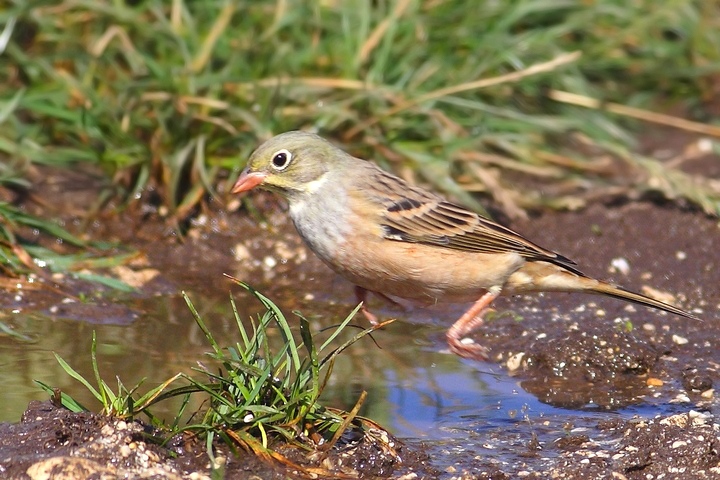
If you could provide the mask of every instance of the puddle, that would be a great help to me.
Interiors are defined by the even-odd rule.
[[[128,388],[145,377],[145,385],[150,388],[180,371],[190,372],[190,368],[203,361],[210,348],[181,296],[163,296],[130,301],[126,308],[114,310],[126,312],[126,318],[111,317],[93,322],[78,320],[78,314],[68,315],[63,311],[55,315],[24,311],[7,317],[6,323],[29,338],[26,342],[10,337],[0,337],[0,379],[6,390],[0,398],[0,421],[17,421],[30,400],[47,398],[32,381],[40,380],[70,393],[89,408],[96,409],[97,405],[89,393],[78,383],[66,375],[53,356],[54,351],[87,379],[93,378],[90,362],[91,337],[94,330],[98,340],[97,348],[100,370],[107,383],[114,384],[113,374],[117,374]],[[438,326],[398,322],[349,348],[337,361],[325,394],[326,402],[350,409],[363,389],[370,393],[361,413],[387,426],[399,436],[426,439],[445,438],[453,424],[466,416],[484,412],[499,420],[527,405],[539,410],[538,401],[518,387],[518,380],[508,377],[502,368],[490,363],[465,361],[440,350],[444,328]],[[190,293],[196,307],[216,337],[229,345],[238,337],[228,298],[216,298]],[[351,304],[344,306],[326,305],[335,315],[319,314],[303,309],[317,332],[338,323],[353,309]],[[233,296],[244,319],[263,310],[258,302],[236,287]],[[82,305],[78,310],[83,313],[93,310],[92,306]],[[365,327],[364,320],[360,314],[354,324]],[[172,408],[164,412],[155,408],[155,414],[172,414]],[[95,314],[103,314],[105,307],[95,307]],[[281,306],[292,320],[291,308]],[[348,336],[357,331],[349,329]]]

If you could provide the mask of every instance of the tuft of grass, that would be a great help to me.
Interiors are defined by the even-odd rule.
[[[95,385],[81,375],[56,354],[56,358],[67,374],[81,383],[101,404],[103,414],[132,420],[142,414],[148,417],[154,426],[164,429],[171,436],[184,431],[192,431],[206,442],[208,455],[213,458],[213,445],[216,440],[251,451],[265,459],[282,462],[300,472],[307,472],[305,467],[293,463],[277,451],[277,445],[292,445],[311,452],[327,453],[346,431],[359,429],[362,434],[394,454],[381,427],[357,415],[365,397],[364,392],[351,412],[344,412],[322,405],[319,399],[332,371],[333,362],[346,348],[377,329],[389,324],[392,320],[359,332],[342,343],[339,339],[361,306],[357,307],[322,341],[310,331],[309,322],[298,312],[300,339],[296,339],[287,318],[272,301],[245,283],[233,279],[262,303],[266,311],[255,321],[250,318],[249,327],[240,318],[231,298],[239,339],[232,346],[221,346],[186,295],[184,299],[213,351],[208,354],[213,366],[202,365],[195,371],[202,374],[200,379],[180,372],[142,395],[138,393],[143,381],[128,389],[117,377],[117,390],[113,389],[100,375],[96,353],[96,339],[94,333],[91,354]],[[173,398],[182,398],[182,405],[170,424],[152,414],[149,407]],[[85,407],[64,392],[38,381],[39,385],[59,404],[73,411],[87,411]],[[193,414],[185,425],[180,425],[191,396],[200,396],[206,412]],[[271,340],[270,329],[277,327],[281,337],[279,342]],[[173,386],[181,380],[185,385]]]
[[[179,379],[183,375],[177,374],[141,396],[134,397],[144,382],[144,379],[131,388],[127,388],[119,377],[115,377],[118,385],[116,390],[102,378],[99,371],[96,346],[97,346],[95,331],[93,331],[91,350],[91,360],[94,376],[95,386],[72,367],[56,353],[54,354],[56,359],[66,373],[79,382],[90,392],[101,405],[101,413],[109,416],[132,420],[143,412],[157,425],[162,423],[147,410],[149,406],[156,402],[161,394],[168,389],[169,385]],[[40,381],[36,381],[42,389],[51,394],[53,399],[57,403],[74,412],[89,411],[86,407],[69,395]]]
[[[224,193],[256,144],[273,133],[300,128],[316,130],[343,143],[350,150],[477,206],[473,194],[484,194],[497,200],[510,216],[521,216],[528,207],[578,208],[599,195],[638,195],[648,191],[701,206],[707,213],[720,214],[720,191],[715,183],[699,180],[668,164],[650,161],[636,154],[636,133],[653,115],[636,115],[678,101],[701,123],[707,120],[703,102],[712,96],[720,61],[720,1],[669,2],[601,0],[593,2],[398,0],[371,2],[261,0],[243,3],[200,0],[121,2],[111,0],[42,2],[10,0],[0,14],[0,154],[14,169],[0,169],[0,187],[29,188],[27,165],[80,166],[105,171],[110,192],[129,200],[158,195],[172,221],[192,215],[209,195]],[[558,186],[542,195],[502,179],[509,173],[522,173],[532,182]],[[718,137],[718,129],[704,124],[703,134]],[[618,165],[601,167],[606,157],[612,157]]]
[[[361,397],[353,411],[343,412],[321,405],[319,398],[330,376],[335,358],[356,341],[389,322],[361,331],[340,345],[335,345],[338,336],[348,325],[360,308],[356,307],[333,331],[322,343],[317,343],[310,332],[309,323],[300,313],[294,312],[299,319],[300,341],[295,339],[285,316],[269,299],[246,284],[235,280],[238,284],[249,290],[266,308],[266,312],[248,330],[238,316],[233,302],[233,309],[241,340],[231,347],[221,347],[187,298],[187,302],[197,322],[213,349],[210,357],[220,365],[217,371],[204,366],[198,370],[210,379],[210,384],[188,377],[192,388],[209,396],[209,407],[201,422],[187,425],[182,429],[202,432],[208,444],[208,453],[212,455],[211,444],[215,438],[240,446],[264,458],[277,460],[303,472],[302,466],[293,464],[273,449],[279,443],[289,442],[309,451],[329,451],[353,421],[363,421],[357,415],[365,394]],[[278,325],[281,336],[280,347],[273,348],[267,333],[270,324]]]
[[[110,245],[97,242],[88,242],[71,233],[52,220],[36,217],[7,202],[0,201],[0,271],[10,278],[22,274],[34,274],[42,278],[47,278],[47,271],[72,274],[75,278],[103,285],[119,291],[130,291],[134,289],[122,281],[115,278],[95,273],[88,273],[83,270],[90,269],[96,270],[123,264],[136,256],[132,253],[109,254]],[[65,253],[59,253],[47,246],[27,240],[28,233],[34,231],[41,232],[57,239],[56,241],[75,249],[73,254],[66,249]]]
[[[85,242],[70,233],[50,220],[44,220],[28,214],[10,203],[0,201],[0,260],[0,269],[9,275],[22,271],[38,271],[37,259],[45,253],[53,253],[49,250],[38,246],[35,258],[28,251],[28,245],[21,242],[18,238],[17,232],[22,229],[36,229],[44,232],[72,245],[79,246],[86,246]]]
[[[91,269],[96,270],[123,264],[135,257],[134,253],[108,254],[109,245],[96,242],[88,242],[69,232],[54,221],[34,216],[7,202],[0,201],[0,270],[6,277],[15,277],[21,274],[32,274],[43,279],[48,277],[47,271],[70,274],[79,279],[107,286],[115,290],[128,292],[134,289],[119,279],[95,273],[89,273],[83,270]],[[75,253],[59,253],[47,246],[27,240],[28,233],[34,231],[41,232],[55,238],[57,242],[75,249]]]

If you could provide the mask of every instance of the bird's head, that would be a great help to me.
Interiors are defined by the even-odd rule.
[[[347,154],[324,139],[312,133],[300,131],[292,131],[275,136],[258,147],[251,155],[244,170],[232,188],[232,193],[240,193],[258,187],[279,193],[289,199],[313,192],[326,180],[326,176],[332,168],[337,168],[336,164],[340,164]]]

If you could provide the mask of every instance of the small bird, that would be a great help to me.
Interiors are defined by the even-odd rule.
[[[289,203],[289,214],[299,234],[311,250],[334,271],[353,283],[364,314],[375,325],[378,319],[364,306],[368,291],[392,301],[391,296],[407,299],[427,305],[442,302],[476,302],[447,330],[446,337],[451,351],[465,358],[487,360],[487,348],[464,338],[483,323],[482,316],[499,295],[549,291],[580,292],[610,296],[690,318],[698,318],[684,310],[583,274],[572,260],[535,244],[513,231],[478,214],[419,187],[414,186],[367,161],[353,157],[316,134],[300,131],[292,131],[275,136],[255,150],[231,191],[236,194],[258,187],[283,195]]]

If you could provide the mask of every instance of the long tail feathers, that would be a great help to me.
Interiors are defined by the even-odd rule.
[[[696,320],[702,320],[698,317],[679,308],[641,294],[629,291],[609,283],[598,280],[575,271],[571,271],[561,266],[542,261],[525,263],[521,268],[510,276],[505,287],[506,291],[520,293],[547,291],[574,292],[581,292],[604,295],[665,311],[677,315]]]
[[[596,281],[598,283],[588,289],[588,293],[593,293],[605,295],[653,308],[661,310],[684,317],[696,320],[701,320],[700,318],[684,310],[666,303],[656,300],[644,295],[632,292],[602,281]]]

